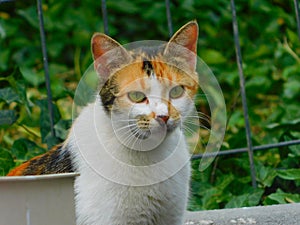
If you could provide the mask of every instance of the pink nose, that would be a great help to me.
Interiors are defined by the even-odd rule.
[[[166,124],[169,118],[169,116],[165,115],[158,115],[157,117],[164,121]]]

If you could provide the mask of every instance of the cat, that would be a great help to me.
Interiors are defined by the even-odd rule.
[[[150,46],[129,51],[107,35],[99,33],[94,34],[91,41],[91,45],[94,62],[94,67],[102,83],[102,87],[94,102],[87,105],[76,119],[72,126],[67,141],[42,155],[34,158],[9,172],[8,176],[60,173],[76,171],[80,174],[75,180],[76,221],[78,225],[178,225],[184,224],[184,215],[187,205],[189,190],[190,173],[189,152],[183,132],[182,124],[194,105],[193,101],[198,89],[196,67],[196,54],[198,34],[198,26],[196,21],[191,21],[179,29],[172,37],[168,43],[155,48]]]

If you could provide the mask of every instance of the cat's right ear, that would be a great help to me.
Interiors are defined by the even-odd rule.
[[[197,51],[198,29],[198,25],[196,21],[195,20],[189,22],[180,28],[172,37],[168,43],[164,51],[164,54],[171,58],[176,58],[181,59],[185,62],[184,65],[187,65],[190,70],[195,71],[196,67],[197,59],[197,54],[196,56]]]
[[[113,39],[106,35],[101,33],[98,33],[94,34],[91,41],[91,45],[94,62],[94,67],[96,71],[102,78],[107,79],[108,77],[112,72],[114,70],[119,69],[122,64],[126,64],[130,62],[131,58],[131,57],[125,48],[123,47],[117,42]]]

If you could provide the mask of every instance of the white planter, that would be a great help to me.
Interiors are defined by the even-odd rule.
[[[74,192],[73,184],[76,174],[71,173],[69,174],[59,174],[35,176],[3,177],[0,178],[0,225],[75,225]]]

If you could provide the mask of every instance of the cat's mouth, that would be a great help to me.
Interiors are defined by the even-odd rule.
[[[150,137],[151,133],[150,125],[150,121],[147,117],[147,116],[142,115],[135,118],[135,120],[130,122],[130,129],[132,133],[136,138],[144,140]]]
[[[140,139],[144,140],[150,137],[152,133],[170,132],[174,130],[177,127],[178,123],[170,121],[167,121],[166,118],[159,117],[155,118],[150,118],[146,116],[142,115],[143,116],[138,116],[135,121],[131,121],[129,126],[132,134],[137,138]]]

